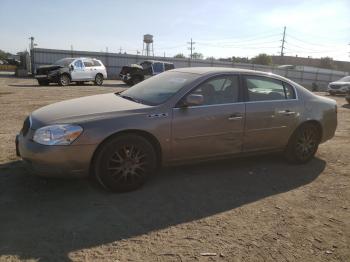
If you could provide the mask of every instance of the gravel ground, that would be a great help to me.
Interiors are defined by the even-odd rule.
[[[338,104],[338,129],[333,139],[321,145],[315,159],[305,165],[287,165],[279,155],[260,156],[165,169],[141,189],[134,192],[123,194],[114,194],[103,191],[93,183],[86,179],[74,180],[44,179],[29,174],[15,154],[14,137],[21,127],[24,119],[31,111],[47,104],[66,99],[100,93],[113,92],[124,87],[120,81],[106,81],[104,87],[87,86],[74,86],[63,88],[56,86],[38,87],[33,79],[17,79],[13,77],[0,76],[0,140],[0,261],[345,261],[350,261],[350,164],[350,105],[345,105],[344,97],[336,97]]]

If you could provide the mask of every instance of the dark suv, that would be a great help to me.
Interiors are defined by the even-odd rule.
[[[125,83],[130,86],[134,85],[150,77],[158,74],[168,70],[174,69],[175,67],[173,63],[160,61],[149,60],[145,60],[147,61],[144,61],[139,64],[132,64],[129,66],[123,66],[121,71],[119,75],[120,75],[121,80]]]

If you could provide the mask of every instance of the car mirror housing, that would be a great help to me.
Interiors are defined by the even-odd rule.
[[[74,69],[74,65],[70,65],[70,70],[73,71]]]
[[[197,94],[190,94],[184,99],[183,104],[184,107],[193,106],[198,106],[203,104],[204,100],[204,99],[203,95]]]

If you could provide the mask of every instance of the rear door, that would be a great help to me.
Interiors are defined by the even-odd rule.
[[[172,140],[173,160],[180,160],[191,159],[233,154],[241,151],[242,147],[245,108],[245,104],[240,101],[240,80],[238,75],[226,76],[228,75],[213,78],[202,83],[190,93],[201,94],[204,98],[204,104],[197,106],[192,106],[184,108],[176,107],[173,109],[172,130]]]
[[[277,149],[282,148],[286,145],[291,134],[298,122],[301,107],[294,87],[280,80],[263,76],[245,75],[244,78],[244,83],[246,94],[246,121],[244,142],[243,147],[243,151],[247,152],[251,151]]]
[[[94,80],[97,72],[97,70],[92,59],[84,59],[83,61],[85,69],[84,70],[84,79],[87,80]]]

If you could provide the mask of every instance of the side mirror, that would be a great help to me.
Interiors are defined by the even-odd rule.
[[[203,104],[204,103],[204,99],[203,95],[197,94],[190,94],[184,99],[182,105],[183,107],[194,106],[198,106]]]
[[[74,69],[74,65],[70,65],[70,70],[73,71]]]

